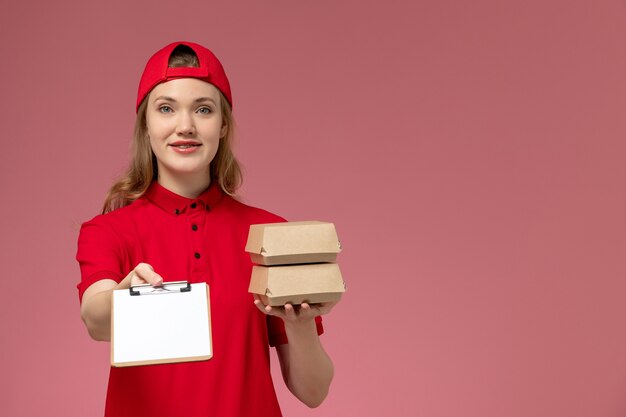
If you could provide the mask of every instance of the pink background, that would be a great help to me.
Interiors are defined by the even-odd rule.
[[[284,0],[215,2],[90,1],[9,2],[0,13],[2,151],[0,155],[2,300],[0,304],[0,416],[93,416],[102,414],[108,368],[108,344],[91,341],[80,320],[75,286],[80,277],[74,258],[78,226],[99,212],[107,188],[126,165],[137,81],[149,54],[169,42],[185,38],[210,46],[222,60],[232,81],[239,132],[237,152],[247,170],[244,201],[296,220],[319,219],[335,222],[345,250],[339,258],[350,291],[328,318],[323,343],[337,366],[330,396],[319,409],[309,410],[290,396],[276,372],[275,379],[285,416],[520,416],[624,416],[626,412],[625,252],[626,212],[626,2],[622,0],[332,1],[297,2]]]

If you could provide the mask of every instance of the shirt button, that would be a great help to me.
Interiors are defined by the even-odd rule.
[[[195,231],[199,230],[198,229],[198,226],[195,224],[192,225],[192,230]]]
[[[175,213],[176,215],[180,214],[180,210],[179,209],[175,209]]]
[[[193,209],[195,209],[197,205],[196,203],[193,203],[189,206]]]
[[[201,257],[200,253],[196,252],[194,255],[195,258],[198,259]]]

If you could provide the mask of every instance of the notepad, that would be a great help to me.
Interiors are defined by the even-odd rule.
[[[111,364],[117,367],[207,360],[212,357],[212,343],[211,336],[209,287],[204,283],[189,284],[185,282],[166,283],[161,287],[139,286],[124,290],[115,290],[112,297]]]

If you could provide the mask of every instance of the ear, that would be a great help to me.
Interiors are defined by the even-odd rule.
[[[224,138],[228,132],[228,127],[224,120],[220,131],[220,139]]]

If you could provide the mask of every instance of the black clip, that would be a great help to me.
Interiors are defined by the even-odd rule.
[[[150,284],[141,284],[129,287],[129,291],[131,296],[145,295],[152,295],[173,293],[184,292],[191,292],[191,284],[187,281],[176,281],[174,282],[166,282],[159,286],[153,286]]]

